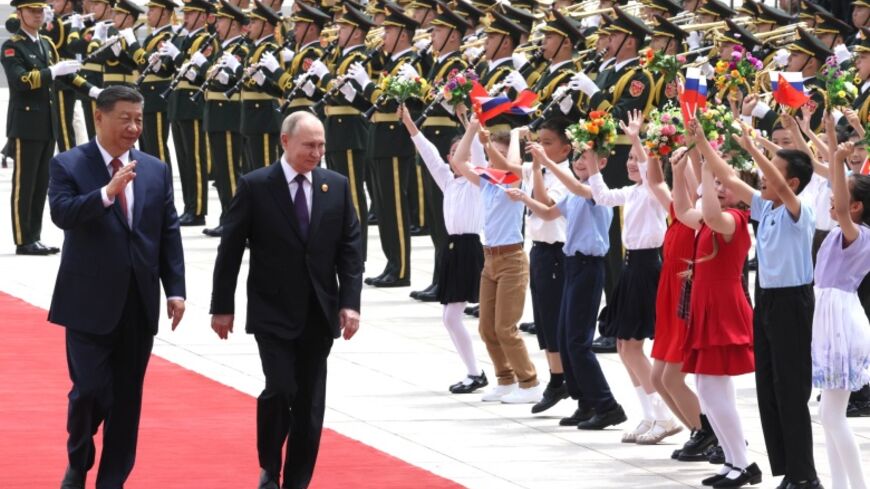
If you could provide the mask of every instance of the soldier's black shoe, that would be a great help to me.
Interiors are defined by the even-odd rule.
[[[178,223],[182,226],[205,226],[205,216],[195,216],[188,214],[186,218],[180,218]]]
[[[373,277],[366,277],[363,282],[367,285],[373,285],[375,281],[377,281],[382,279],[387,275],[387,271],[383,271],[380,275]]]
[[[16,255],[41,256],[46,256],[52,254],[47,248],[38,246],[37,243],[29,243],[31,244],[16,246]]]
[[[581,422],[591,419],[595,414],[593,409],[586,407],[578,407],[572,415],[568,417],[561,418],[559,422],[559,426],[577,426]]]
[[[417,299],[422,302],[438,302],[438,285],[434,283],[434,285],[418,294]]]
[[[410,278],[401,279],[392,274],[388,274],[375,280],[371,283],[372,286],[381,288],[402,287],[410,286]]]
[[[622,407],[618,403],[613,408],[602,413],[597,413],[591,418],[585,421],[578,423],[577,428],[583,430],[600,430],[623,423],[627,421],[627,417]]]
[[[222,226],[218,226],[213,228],[207,228],[203,229],[202,233],[207,236],[212,237],[221,237],[222,231]]]
[[[410,292],[409,296],[414,299],[415,299],[419,300],[419,295],[428,293],[429,292],[434,288],[432,287],[436,287],[436,283],[432,283],[424,289]]]
[[[411,225],[409,228],[410,235],[413,236],[425,236],[429,235],[429,231],[428,228],[415,225]]]
[[[40,241],[36,241],[34,244],[43,249],[47,250],[49,254],[56,254],[60,252],[60,249],[56,247],[50,246],[48,246],[44,244]]]
[[[600,336],[592,342],[591,349],[594,353],[616,353],[617,350],[616,345],[616,338]]]
[[[68,466],[61,483],[60,489],[85,489],[85,474],[80,472],[79,471]]]
[[[823,489],[823,486],[817,478],[812,480],[799,482],[788,482],[786,489]]]

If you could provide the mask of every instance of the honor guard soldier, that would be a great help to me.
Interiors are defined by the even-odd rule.
[[[436,56],[433,66],[425,77],[436,87],[447,81],[452,72],[464,72],[469,66],[462,58],[459,49],[464,35],[471,27],[462,16],[456,13],[446,4],[440,4],[438,16],[431,23],[431,48]],[[448,238],[443,215],[443,194],[428,170],[423,170],[422,175],[429,230],[435,251],[434,267],[431,284],[425,290],[412,292],[410,297],[426,302],[437,301],[441,255]],[[448,160],[451,143],[462,134],[461,125],[452,108],[443,101],[434,105],[422,123],[421,130],[425,137],[435,145],[444,161]],[[431,105],[439,94],[432,92],[423,101]]]
[[[828,13],[819,13],[817,16],[817,22],[815,27],[813,33],[822,43],[836,53],[839,63],[849,62],[850,54],[845,45],[845,41],[854,35],[855,29],[850,25]],[[838,46],[843,48],[837,49]]]
[[[754,52],[764,44],[745,28],[730,19],[724,20],[726,28],[723,31],[716,34],[715,41],[719,51],[719,59],[731,61],[735,46],[740,46],[750,53]],[[716,98],[718,91],[714,83],[708,90],[707,97],[711,99]],[[739,87],[743,95],[746,96],[751,88],[745,85]],[[722,94],[721,97],[724,101],[729,94]],[[742,100],[743,97],[738,97]]]
[[[631,111],[639,110],[646,114],[653,104],[653,75],[639,65],[638,53],[647,35],[652,35],[652,31],[638,18],[615,6],[616,17],[610,27],[610,49],[615,55],[615,61],[593,81],[582,72],[575,75],[569,85],[572,89],[581,91],[588,99],[581,97],[581,109],[609,111],[616,120],[626,122]],[[628,177],[627,164],[631,143],[620,129],[617,138],[617,144],[602,172],[605,181],[610,188],[619,188],[632,184]],[[609,295],[617,281],[622,268],[621,218],[615,214],[610,229],[610,246],[608,254],[605,281],[605,292]],[[617,208],[614,213],[622,212]]]
[[[666,55],[676,55],[684,50],[684,41],[688,34],[679,27],[660,15],[654,14],[657,24],[653,29],[653,34],[650,44],[650,49],[654,52],[660,52]],[[679,72],[674,79],[668,81],[665,73],[654,74],[655,83],[654,88],[654,105],[660,109],[670,102],[675,106],[679,106],[678,95],[678,87],[683,75]]]
[[[540,49],[535,49],[532,53],[532,57],[527,57],[524,52],[515,51],[511,56],[514,69],[518,71],[527,81],[528,85],[534,85],[547,68],[546,60],[543,57]],[[534,45],[529,43],[529,35],[532,31],[537,18],[530,10],[515,7],[516,3],[510,5],[504,4],[499,5],[499,11],[517,24],[521,26],[526,33],[521,35],[518,47]]]
[[[70,49],[77,59],[84,61],[79,74],[93,86],[103,86],[103,76],[104,66],[97,60],[92,60],[88,57],[105,42],[108,37],[109,29],[111,22],[113,0],[89,0],[84,3],[86,13],[93,15],[92,24],[83,30],[79,39],[70,42]],[[95,135],[95,129],[93,115],[95,108],[95,101],[86,95],[79,94],[78,100],[81,102],[88,138],[93,139]]]
[[[520,43],[521,37],[527,33],[524,28],[515,23],[499,12],[492,12],[493,20],[485,29],[486,37],[484,47],[485,61],[476,67],[480,79],[480,83],[491,95],[505,87],[508,75],[515,70],[512,61],[512,54]],[[513,127],[519,127],[526,122],[525,118],[509,115],[500,115],[487,122],[487,127],[492,133],[501,132],[508,132]],[[517,94],[514,90],[509,90],[508,95],[512,100]]]
[[[463,44],[476,40],[483,34],[483,25],[481,20],[485,18],[486,14],[467,0],[458,0],[450,7],[454,12],[463,17],[470,26],[462,40]],[[472,60],[465,60],[470,62]]]
[[[700,4],[696,11],[695,24],[706,24],[724,20],[737,16],[737,12],[720,0],[707,0]],[[705,37],[703,34],[712,33],[712,30],[704,30],[706,31],[694,30],[691,37],[700,36],[700,47],[713,45],[714,40],[712,35]],[[697,49],[694,45],[694,40],[690,44],[690,49]]]
[[[861,43],[867,37],[863,37],[867,34],[863,30],[864,27],[870,27],[870,0],[856,0],[852,2],[853,11],[852,9],[851,24],[857,31],[847,44],[854,45]]]
[[[104,86],[117,85],[121,84],[133,87],[138,79],[138,66],[131,53],[138,49],[138,45],[133,28],[140,14],[145,13],[144,8],[130,0],[118,0],[113,9],[113,21],[114,25],[109,32],[110,36],[117,36],[114,40],[110,38],[107,42],[112,42],[111,47],[103,52],[104,56],[100,57],[100,63],[104,66],[103,78]]]
[[[267,53],[277,56],[282,50],[274,35],[275,28],[281,22],[278,14],[258,0],[254,0],[255,5],[250,14],[249,36],[253,41],[253,46],[244,64],[245,71],[252,74],[245,77],[242,87],[242,112],[240,133],[245,137],[245,149],[247,156],[248,171],[270,165],[280,156],[279,134],[282,120],[280,110],[280,99],[282,92],[279,86],[267,78],[262,72],[260,66],[261,58]],[[279,60],[280,67],[284,69],[283,61]]]
[[[412,170],[415,166],[416,151],[408,133],[397,114],[398,102],[382,100],[383,90],[372,81],[365,67],[355,63],[348,72],[363,89],[363,95],[374,107],[375,111],[372,117],[370,152],[378,204],[378,222],[382,248],[387,259],[387,264],[382,274],[365,280],[371,285],[378,287],[398,287],[410,285],[410,222],[407,188]],[[401,7],[391,2],[386,2],[388,13],[384,21],[384,52],[388,57],[383,71],[389,76],[402,76],[408,78],[418,77],[422,69],[417,54],[413,49],[412,40],[418,26],[417,22],[405,15]],[[419,112],[421,102],[410,99],[408,104],[413,113]]]
[[[205,79],[203,67],[218,51],[218,43],[206,28],[207,17],[215,8],[206,0],[187,0],[182,7],[184,26],[188,34],[179,40],[164,43],[160,49],[160,55],[171,59],[176,71],[169,88],[167,103],[167,115],[172,129],[175,152],[181,184],[184,204],[184,210],[179,219],[180,226],[201,226],[205,224],[208,199],[208,167],[207,146],[202,125],[204,102],[201,98],[195,101],[190,98],[201,86]]]
[[[338,34],[334,67],[330,69],[322,60],[313,61],[309,69],[309,79],[318,85],[318,90],[325,92],[321,103],[324,107],[326,144],[325,157],[327,167],[347,177],[350,183],[351,198],[361,224],[361,229],[366,230],[368,225],[368,207],[365,188],[367,165],[366,147],[368,147],[370,124],[362,115],[370,106],[363,96],[363,86],[347,75],[351,66],[360,63],[368,76],[372,77],[371,58],[365,44],[368,32],[376,26],[372,19],[353,6],[345,6],[343,15],[337,20]],[[367,251],[367,231],[362,233],[363,258]],[[369,192],[374,199],[376,191],[370,184]]]
[[[663,18],[668,19],[681,13],[683,10],[682,6],[677,3],[673,0],[649,0],[646,7],[649,13],[649,18],[653,18],[657,15]]]
[[[162,95],[168,89],[174,69],[172,61],[161,56],[158,49],[165,43],[171,43],[177,36],[172,27],[173,14],[176,7],[174,0],[148,0],[146,21],[151,30],[140,46],[131,49],[133,58],[137,64],[140,74],[137,80],[137,87],[144,97],[143,116],[143,127],[139,142],[141,150],[154,156],[171,165],[171,155],[167,148],[170,124],[167,118],[167,101]]]
[[[870,38],[864,36],[860,44],[854,46],[855,56],[855,65],[857,72],[857,76],[861,78],[861,83],[857,84],[859,87],[859,95],[853,103],[852,108],[858,115],[859,121],[866,121],[870,120],[870,84],[866,83],[870,80]],[[864,34],[870,33],[870,29],[864,28]]]
[[[761,3],[755,3],[758,7],[759,13],[755,19],[755,33],[759,34],[771,31],[778,28],[790,25],[796,22],[795,18],[789,14],[777,8]],[[765,67],[772,66],[771,64],[775,59],[777,48],[772,45],[766,44],[758,49],[757,56],[763,63]]]
[[[15,161],[12,179],[12,200],[11,204],[13,237],[18,255],[45,255],[59,252],[58,248],[45,246],[40,242],[44,208],[48,183],[49,160],[54,155],[55,139],[59,125],[56,93],[52,81],[61,77],[79,92],[95,99],[101,90],[76,74],[82,64],[74,60],[61,60],[49,38],[39,33],[44,21],[46,4],[39,0],[12,0],[11,5],[16,8],[19,19],[19,30],[2,44],[2,64],[9,87],[9,106],[7,110],[6,134],[9,141],[9,151]]]
[[[203,125],[209,150],[211,170],[221,205],[221,216],[217,227],[204,229],[203,233],[208,236],[219,237],[222,231],[223,217],[235,192],[237,183],[241,170],[243,139],[239,129],[239,123],[241,116],[241,96],[238,92],[227,98],[224,94],[238,82],[241,63],[247,56],[250,49],[250,43],[242,34],[243,26],[248,25],[248,19],[242,10],[225,0],[220,0],[220,6],[217,10],[215,28],[221,43],[221,57],[208,68],[204,84],[205,102]]]

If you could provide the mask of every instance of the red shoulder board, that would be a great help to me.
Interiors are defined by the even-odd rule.
[[[10,57],[15,55],[15,51],[14,48],[6,48],[8,49],[4,50],[4,57]]]
[[[302,70],[306,72],[308,71],[311,66],[313,62],[312,58],[306,58],[303,63]]]
[[[639,97],[643,92],[645,88],[644,83],[639,80],[632,81],[630,86],[629,91],[632,97]]]

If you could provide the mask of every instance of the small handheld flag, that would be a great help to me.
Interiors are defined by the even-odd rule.
[[[771,74],[771,82],[774,99],[780,104],[795,109],[799,108],[805,104],[810,98],[803,92],[803,80],[801,72],[776,72]]]
[[[537,95],[530,90],[524,90],[518,94],[517,98],[513,101],[508,97],[504,95],[500,95],[493,97],[489,95],[484,87],[475,81],[470,94],[472,102],[473,108],[481,124],[485,124],[487,121],[505,113],[509,113],[515,115],[527,115],[532,112],[532,107],[537,100]]]
[[[474,167],[473,170],[480,178],[497,185],[502,184],[511,184],[519,181],[519,177],[510,171],[481,167]]]
[[[683,117],[686,122],[692,120],[695,111],[706,107],[707,89],[706,79],[699,68],[687,68],[685,86],[683,92],[680,96],[680,101]]]

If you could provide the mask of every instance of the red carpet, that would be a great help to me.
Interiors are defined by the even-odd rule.
[[[255,400],[247,395],[157,357],[152,357],[146,379],[143,412],[136,466],[126,486],[130,489],[170,489],[174,488],[243,489],[256,487],[258,473],[255,439]],[[0,462],[0,489],[57,488],[66,465],[66,396],[70,387],[65,358],[63,329],[46,322],[46,311],[0,292]],[[330,430],[324,430],[320,454],[312,488],[456,488],[461,486]],[[89,474],[88,488],[93,488],[98,462]]]

